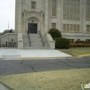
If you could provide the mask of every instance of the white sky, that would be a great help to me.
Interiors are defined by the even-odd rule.
[[[0,0],[0,32],[5,31],[3,30],[8,29],[8,21],[9,23],[9,29],[12,29],[10,28],[14,29],[15,25],[14,26],[15,22],[15,0]]]

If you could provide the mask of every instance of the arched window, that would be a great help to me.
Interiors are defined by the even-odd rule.
[[[52,16],[56,16],[56,0],[52,0]]]

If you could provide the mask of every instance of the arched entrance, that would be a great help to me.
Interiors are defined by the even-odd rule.
[[[40,23],[38,19],[34,17],[30,18],[29,18],[27,22],[27,27],[28,33],[35,34],[37,34],[39,32],[40,28]]]
[[[28,23],[28,33],[35,34],[37,34],[37,23]]]

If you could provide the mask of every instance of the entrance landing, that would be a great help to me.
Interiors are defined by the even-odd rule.
[[[52,59],[65,58],[72,57],[72,56],[65,53],[61,52],[57,50],[47,50],[49,49],[45,50],[37,50],[39,49],[35,50],[26,50],[12,49],[0,49],[0,56],[1,60],[26,60],[39,59]]]

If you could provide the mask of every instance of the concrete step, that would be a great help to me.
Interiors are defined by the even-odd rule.
[[[43,47],[43,45],[41,44],[32,44],[31,42],[31,47]]]
[[[27,45],[29,46],[29,43],[24,43],[24,46]]]
[[[40,38],[40,35],[38,34],[30,34],[28,35],[32,38]]]
[[[46,47],[24,47],[24,49],[48,49],[48,50],[52,48],[48,47],[50,48]]]
[[[46,39],[46,37],[42,36],[44,37],[42,37],[44,42],[44,46],[43,47],[43,42],[42,42],[39,34],[30,34],[29,37],[30,35],[31,47],[29,45],[29,40],[27,34],[26,34],[24,35],[23,36],[23,42],[24,40],[23,44],[25,45],[23,45],[25,49],[50,49],[50,47]]]
[[[41,42],[41,38],[30,38],[30,41],[33,42]]]

